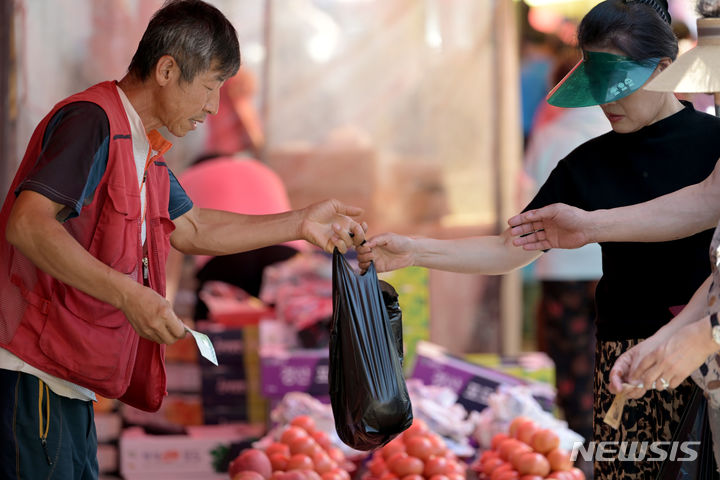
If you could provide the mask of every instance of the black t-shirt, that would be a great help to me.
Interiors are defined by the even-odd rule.
[[[106,112],[96,104],[89,102],[73,102],[59,109],[51,119],[44,133],[42,149],[33,168],[16,190],[16,195],[25,190],[32,190],[65,207],[58,215],[58,220],[63,221],[80,215],[82,207],[89,204],[100,181],[106,170],[108,161],[110,128]],[[170,219],[175,219],[190,210],[194,205],[168,167],[170,183],[169,204]]]
[[[641,203],[702,181],[711,173],[720,155],[720,119],[694,110],[689,103],[682,111],[633,133],[619,134],[611,131],[580,146],[559,163],[526,210],[534,209],[560,202],[586,210],[608,209]],[[596,291],[597,335],[600,340],[614,340],[649,337],[672,318],[671,307],[685,304],[710,273],[708,254],[713,231],[708,230],[688,238],[669,242],[647,243],[611,242],[601,243],[603,274]]]

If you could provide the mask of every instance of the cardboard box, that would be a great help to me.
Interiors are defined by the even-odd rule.
[[[328,373],[329,365],[329,350],[325,349],[307,349],[287,350],[281,349],[263,350],[260,354],[260,366],[262,382],[262,392],[264,396],[272,398],[281,397],[290,392],[304,392],[316,397],[329,395]]]
[[[246,353],[257,349],[257,335],[253,335],[252,329],[257,329],[257,326],[239,327],[235,326],[231,326],[210,322],[198,322],[196,325],[196,330],[207,335],[213,344],[215,350],[219,365],[224,366],[229,365],[244,366]],[[208,363],[202,363],[203,367],[208,367]]]
[[[481,411],[488,406],[488,397],[501,385],[523,385],[531,387],[535,398],[546,411],[553,411],[555,398],[554,389],[548,385],[528,380],[494,369],[475,364],[449,354],[442,347],[426,342],[418,342],[417,347],[417,356],[411,378],[419,379],[429,385],[438,385],[448,387],[458,395],[458,402],[469,411]]]
[[[127,479],[133,478],[137,479],[144,478],[155,480],[162,478],[183,478],[199,480],[205,478],[214,478],[227,462],[228,452],[233,451],[233,445],[244,443],[260,437],[264,432],[263,425],[233,424],[192,427],[187,428],[188,435],[166,435],[156,436],[145,434],[141,428],[131,428],[124,431],[120,439],[120,473]],[[223,475],[227,480],[227,472]]]
[[[118,469],[118,451],[117,446],[99,443],[97,450],[97,456],[99,473],[107,473],[116,472]]]
[[[166,369],[167,383],[166,388],[169,393],[199,393],[201,390],[201,371],[200,366],[196,363],[166,363]]]
[[[240,326],[232,326],[210,322],[198,322],[197,329],[207,335],[214,345],[219,365],[215,366],[206,361],[200,362],[203,406],[235,408],[242,405],[241,412],[231,418],[261,423],[266,421],[267,405],[261,395],[260,369],[258,351],[259,327],[255,324]],[[206,423],[215,423],[211,415],[210,422],[206,418]]]
[[[205,407],[210,406],[235,405],[245,401],[248,393],[248,387],[243,366],[221,366],[213,367],[203,369],[202,374],[202,402]]]
[[[119,413],[95,413],[94,418],[96,430],[97,440],[100,443],[111,442],[117,440],[120,436],[122,429],[122,419]]]
[[[180,430],[182,426],[203,425],[203,416],[202,403],[200,395],[194,394],[170,394],[164,399],[160,409],[156,412],[148,412],[140,410],[125,404],[121,406],[122,417],[127,423],[172,431]]]

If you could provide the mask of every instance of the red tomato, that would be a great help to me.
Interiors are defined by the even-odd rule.
[[[482,469],[483,474],[487,475],[487,476],[491,475],[494,470],[500,466],[506,464],[501,458],[497,457],[493,457],[488,459],[483,465],[483,471]]]
[[[281,442],[289,445],[295,439],[308,436],[308,433],[303,429],[299,427],[294,426],[290,426],[285,429],[282,433],[280,438]]]
[[[434,475],[444,475],[451,472],[449,470],[449,462],[445,457],[431,456],[425,461],[423,475],[428,478]]]
[[[232,475],[232,480],[265,480],[260,473],[253,471],[249,471],[245,470],[247,471],[243,471],[236,473],[233,477]]]
[[[265,453],[269,456],[276,453],[281,453],[289,457],[290,455],[290,449],[287,444],[278,442],[274,442],[265,449]]]
[[[518,468],[518,464],[520,456],[524,454],[524,453],[533,452],[531,447],[521,442],[520,444],[511,449],[507,459],[517,470]]]
[[[327,449],[333,445],[327,433],[320,430],[316,430],[311,433],[311,435],[318,444],[325,449]]]
[[[337,447],[332,446],[334,447],[331,447],[326,450],[331,459],[332,459],[339,464],[341,464],[346,461],[345,460],[345,456],[341,449]]]
[[[287,468],[287,464],[290,457],[282,453],[274,453],[269,455],[269,459],[272,467],[272,472],[279,471],[285,471]]]
[[[430,439],[421,435],[415,435],[415,436],[408,438],[405,443],[407,454],[413,456],[425,461],[433,452],[434,448]]]
[[[406,440],[411,437],[419,434],[426,435],[429,431],[426,423],[422,419],[414,418],[413,422],[409,428],[403,432],[402,436]]]
[[[312,470],[304,470],[302,471],[305,475],[307,480],[321,480],[321,476],[316,471]]]
[[[389,470],[384,460],[380,457],[372,460],[368,463],[368,468],[374,477],[379,477],[383,473]]]
[[[531,440],[532,435],[540,428],[532,421],[527,421],[520,424],[517,428],[515,436],[516,438],[524,443],[529,445]]]
[[[518,440],[513,438],[510,438],[503,441],[498,448],[498,452],[501,459],[508,461],[512,453],[519,449],[524,449],[528,446]]]
[[[519,416],[514,418],[511,422],[509,426],[509,437],[516,438],[516,432],[519,426],[523,423],[532,422],[530,418],[523,416]]]
[[[485,461],[489,458],[493,457],[497,458],[499,457],[499,453],[497,451],[493,450],[485,450],[481,455],[479,459],[481,463]]]
[[[321,480],[343,480],[342,476],[335,472],[327,472],[321,475]]]
[[[398,476],[397,475],[389,471],[387,472],[381,476],[379,480],[398,480]]]
[[[233,460],[229,466],[229,472],[231,477],[237,473],[243,471],[253,471],[257,472],[265,479],[269,479],[272,474],[272,468],[271,463],[265,452],[261,450],[252,448],[244,450]]]
[[[570,458],[570,453],[564,450],[559,448],[555,448],[546,454],[548,460],[552,471],[569,471],[573,468],[573,464]]]
[[[336,473],[341,476],[341,480],[351,480],[351,477],[347,470],[337,467],[332,470],[331,469],[331,473]]]
[[[319,450],[312,455],[313,463],[315,467],[315,471],[320,474],[326,473],[333,469],[337,467],[337,463],[333,460],[330,457],[325,451]]]
[[[404,458],[399,458],[388,465],[391,471],[401,478],[406,476],[415,474],[419,475],[422,474],[424,467],[422,460],[415,457],[408,456]]]
[[[466,480],[466,476],[464,475],[459,474],[455,473],[450,473],[452,474],[448,474],[447,476],[449,480]]]
[[[401,452],[405,454],[406,450],[405,444],[400,438],[402,437],[396,437],[396,438],[384,446],[381,450],[383,456],[385,460],[389,459],[393,454]]]
[[[494,435],[491,441],[491,449],[496,450],[499,446],[502,441],[507,439],[511,437],[503,433],[499,433],[495,435]]]
[[[306,431],[306,432],[310,433],[314,432],[316,427],[315,422],[313,418],[307,415],[300,415],[291,420],[290,425],[299,427]]]
[[[543,477],[536,475],[523,475],[518,479],[521,480],[544,480],[544,477]]]
[[[517,471],[513,470],[509,470],[509,471],[502,472],[496,477],[494,477],[490,480],[517,480],[519,479],[519,475]]]
[[[534,433],[531,439],[531,445],[536,452],[545,454],[558,447],[559,445],[559,437],[551,429],[541,429]]]
[[[551,472],[548,476],[544,477],[547,479],[562,480],[574,480],[573,475],[571,472],[563,471],[559,471],[555,472]]]
[[[573,480],[585,480],[586,478],[584,472],[580,469],[576,467],[573,467],[570,471],[570,472],[573,476]]]
[[[288,442],[289,448],[291,454],[304,454],[310,456],[315,452],[317,444],[312,437],[308,436],[298,437]]]
[[[550,473],[550,466],[548,461],[542,454],[536,453],[524,453],[520,458],[518,464],[518,472],[524,475],[527,474],[545,476]]]
[[[511,464],[505,463],[494,470],[490,476],[490,480],[497,480],[504,477],[508,473],[514,473],[516,478],[519,477],[516,471]]]
[[[447,451],[447,447],[443,439],[439,435],[435,434],[429,434],[427,437],[433,445],[433,455],[443,455]]]
[[[287,470],[314,470],[314,465],[312,459],[308,455],[302,454],[293,454],[289,459],[287,463]]]
[[[448,463],[449,473],[456,473],[460,474],[465,475],[467,470],[467,466],[464,462],[460,461],[449,461]]]
[[[428,480],[449,480],[449,477],[445,475],[434,475],[430,477],[429,476]]]
[[[411,475],[403,476],[401,480],[426,480],[421,475],[413,474]]]

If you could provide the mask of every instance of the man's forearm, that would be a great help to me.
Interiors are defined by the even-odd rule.
[[[300,222],[299,213],[294,211],[268,215],[246,215],[211,209],[194,209],[193,215],[188,215],[176,222],[177,230],[173,233],[171,240],[174,247],[183,253],[198,255],[221,255],[246,251],[298,239]]]
[[[9,220],[6,234],[8,241],[33,262],[40,269],[59,280],[117,308],[121,308],[130,292],[139,285],[129,277],[113,269],[91,255],[55,220],[51,203],[24,202],[19,198]],[[21,198],[26,201],[28,197],[39,195],[32,192],[23,192]]]

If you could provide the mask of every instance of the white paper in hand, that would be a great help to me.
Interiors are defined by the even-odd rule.
[[[207,359],[215,365],[218,366],[216,354],[213,345],[208,336],[202,333],[195,331],[191,329],[186,326],[185,329],[192,335],[195,340],[201,355]]]

